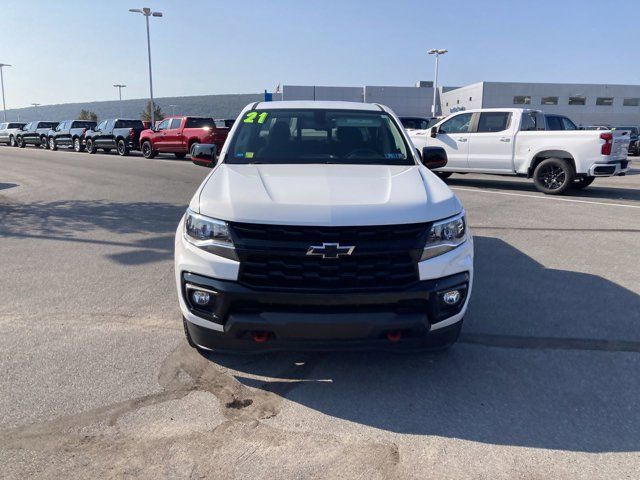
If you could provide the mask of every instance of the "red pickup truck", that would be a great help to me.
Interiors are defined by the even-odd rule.
[[[145,158],[153,158],[159,153],[172,153],[179,159],[183,158],[192,151],[193,146],[198,143],[215,144],[220,152],[230,129],[225,127],[217,127],[213,119],[205,117],[179,116],[166,118],[159,123],[155,129],[144,130],[140,135],[140,148]]]

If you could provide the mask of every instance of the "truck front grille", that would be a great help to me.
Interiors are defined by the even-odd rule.
[[[231,223],[230,228],[240,261],[239,282],[247,286],[262,289],[295,289],[328,290],[380,289],[409,286],[419,280],[417,265],[425,243],[429,225],[425,223],[419,224],[349,227],[292,226]],[[333,258],[306,255],[310,246],[323,246],[323,243],[338,243],[344,247],[354,247],[352,254]]]

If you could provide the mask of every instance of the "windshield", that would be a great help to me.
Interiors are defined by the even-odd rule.
[[[57,128],[58,123],[46,122],[39,122],[38,126],[36,127],[39,129],[45,129],[43,128],[54,129],[56,126]]]
[[[370,112],[361,111],[314,109],[275,109],[249,111],[241,118],[225,161],[234,164],[264,163],[295,164],[327,163],[350,164],[407,165],[415,164],[408,154],[409,149],[396,125],[387,113],[374,111]]]

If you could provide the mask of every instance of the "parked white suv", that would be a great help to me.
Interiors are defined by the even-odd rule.
[[[441,166],[446,162],[443,149],[429,148],[418,154],[393,112],[386,107],[359,102],[261,102],[247,106],[238,117],[219,156],[214,145],[198,145],[193,153],[193,163],[214,168],[196,192],[175,234],[175,276],[186,336],[192,347],[217,350],[380,347],[385,348],[441,348],[451,345],[458,338],[473,281],[473,243],[460,202],[450,189],[424,165]]]
[[[446,118],[428,130],[410,131],[410,136],[416,147],[439,146],[446,150],[448,157],[447,166],[438,170],[439,175],[445,178],[455,172],[526,176],[533,179],[538,190],[548,194],[562,194],[572,187],[583,188],[591,184],[597,176],[625,175],[628,168],[629,131],[602,131],[570,130],[554,131],[546,130],[545,115],[541,111],[512,108],[500,109],[483,109],[462,111]]]
[[[0,123],[0,142],[13,147],[17,146],[17,132],[21,130],[27,123],[15,122],[6,122],[4,123]]]

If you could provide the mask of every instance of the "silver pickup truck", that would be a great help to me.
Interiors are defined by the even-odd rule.
[[[22,129],[26,124],[19,122],[5,122],[0,124],[0,143],[6,144],[14,147],[17,146],[16,137],[16,133]]]

